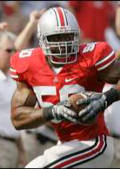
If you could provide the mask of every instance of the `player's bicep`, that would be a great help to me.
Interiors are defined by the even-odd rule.
[[[31,107],[35,106],[36,102],[36,97],[33,91],[29,88],[28,87],[26,84],[19,82],[17,82],[17,88],[14,93],[12,98],[11,105],[11,112],[13,116],[16,112],[17,108],[24,106],[28,106]]]
[[[112,64],[105,69],[101,71],[99,71],[99,79],[105,82],[115,84],[119,81],[117,80],[120,80],[120,59],[116,59]]]

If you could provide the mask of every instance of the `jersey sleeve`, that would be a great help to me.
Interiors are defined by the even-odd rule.
[[[17,73],[16,69],[15,69],[11,67],[10,66],[9,73],[12,79],[16,80],[17,81],[21,81],[20,78],[19,74]]]
[[[109,44],[105,42],[100,42],[102,43],[99,43],[95,51],[94,59],[95,63],[95,68],[96,66],[97,71],[101,71],[108,67],[109,65],[113,63],[116,58],[115,52]]]
[[[26,60],[23,58],[21,58],[19,57],[20,53],[18,52],[16,53],[11,57],[10,62],[10,66],[9,73],[11,77],[12,78],[16,81],[22,82],[23,80],[24,82],[23,73],[27,70],[28,66],[28,60]]]

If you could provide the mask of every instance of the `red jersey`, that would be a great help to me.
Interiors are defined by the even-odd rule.
[[[11,77],[17,81],[24,82],[32,88],[35,93],[39,103],[40,107],[46,107],[59,102],[67,99],[69,95],[77,93],[86,90],[101,92],[104,84],[105,83],[98,80],[98,72],[104,69],[112,63],[115,59],[115,55],[113,50],[107,43],[103,42],[96,43],[92,43],[84,44],[80,46],[80,51],[76,63],[68,64],[64,65],[59,73],[55,73],[49,66],[43,53],[41,48],[37,48],[24,50],[12,56],[11,61],[11,67],[10,71]],[[74,139],[84,140],[88,140],[96,137],[102,134],[109,134],[105,126],[102,112],[98,117],[96,122],[90,126],[86,126],[75,124],[71,122],[59,121],[51,121],[56,131],[58,136],[61,141],[66,141]]]

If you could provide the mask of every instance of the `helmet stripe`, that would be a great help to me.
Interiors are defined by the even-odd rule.
[[[65,24],[63,12],[60,7],[56,9],[58,10],[57,11],[59,16],[61,26],[65,26]]]
[[[56,7],[55,9],[54,7],[55,12],[57,19],[56,17],[57,21],[57,26],[61,26],[61,24],[59,14]]]
[[[62,9],[64,14],[64,17],[66,25],[68,25],[68,22],[66,14],[64,10],[65,9]]]
[[[61,10],[62,10],[64,19],[65,25],[69,25],[68,24],[66,13],[64,9],[62,7]]]
[[[59,26],[59,23],[57,15],[55,8],[53,8],[53,10],[55,14],[57,22],[57,26]]]
[[[59,7],[55,9],[58,9],[56,11],[58,15],[57,14],[58,18],[59,16],[60,26],[65,26],[65,18],[63,10]]]

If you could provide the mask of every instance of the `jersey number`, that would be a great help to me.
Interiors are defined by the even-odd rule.
[[[90,43],[88,43],[86,47],[83,49],[83,53],[85,53],[93,51],[95,47],[96,43],[94,42]]]
[[[54,104],[49,102],[45,102],[42,100],[42,96],[47,96],[52,95],[56,96],[57,94],[56,87],[54,86],[38,86],[34,87],[34,92],[35,92],[38,99],[39,103],[41,107],[47,107],[52,105]],[[62,101],[67,100],[70,94],[74,94],[82,91],[85,91],[84,87],[81,86],[77,84],[73,85],[66,85],[62,87],[59,91],[59,96],[60,96],[59,100]]]
[[[22,50],[19,55],[20,58],[23,58],[28,57],[32,55],[32,51],[35,49],[24,49],[26,50]]]

